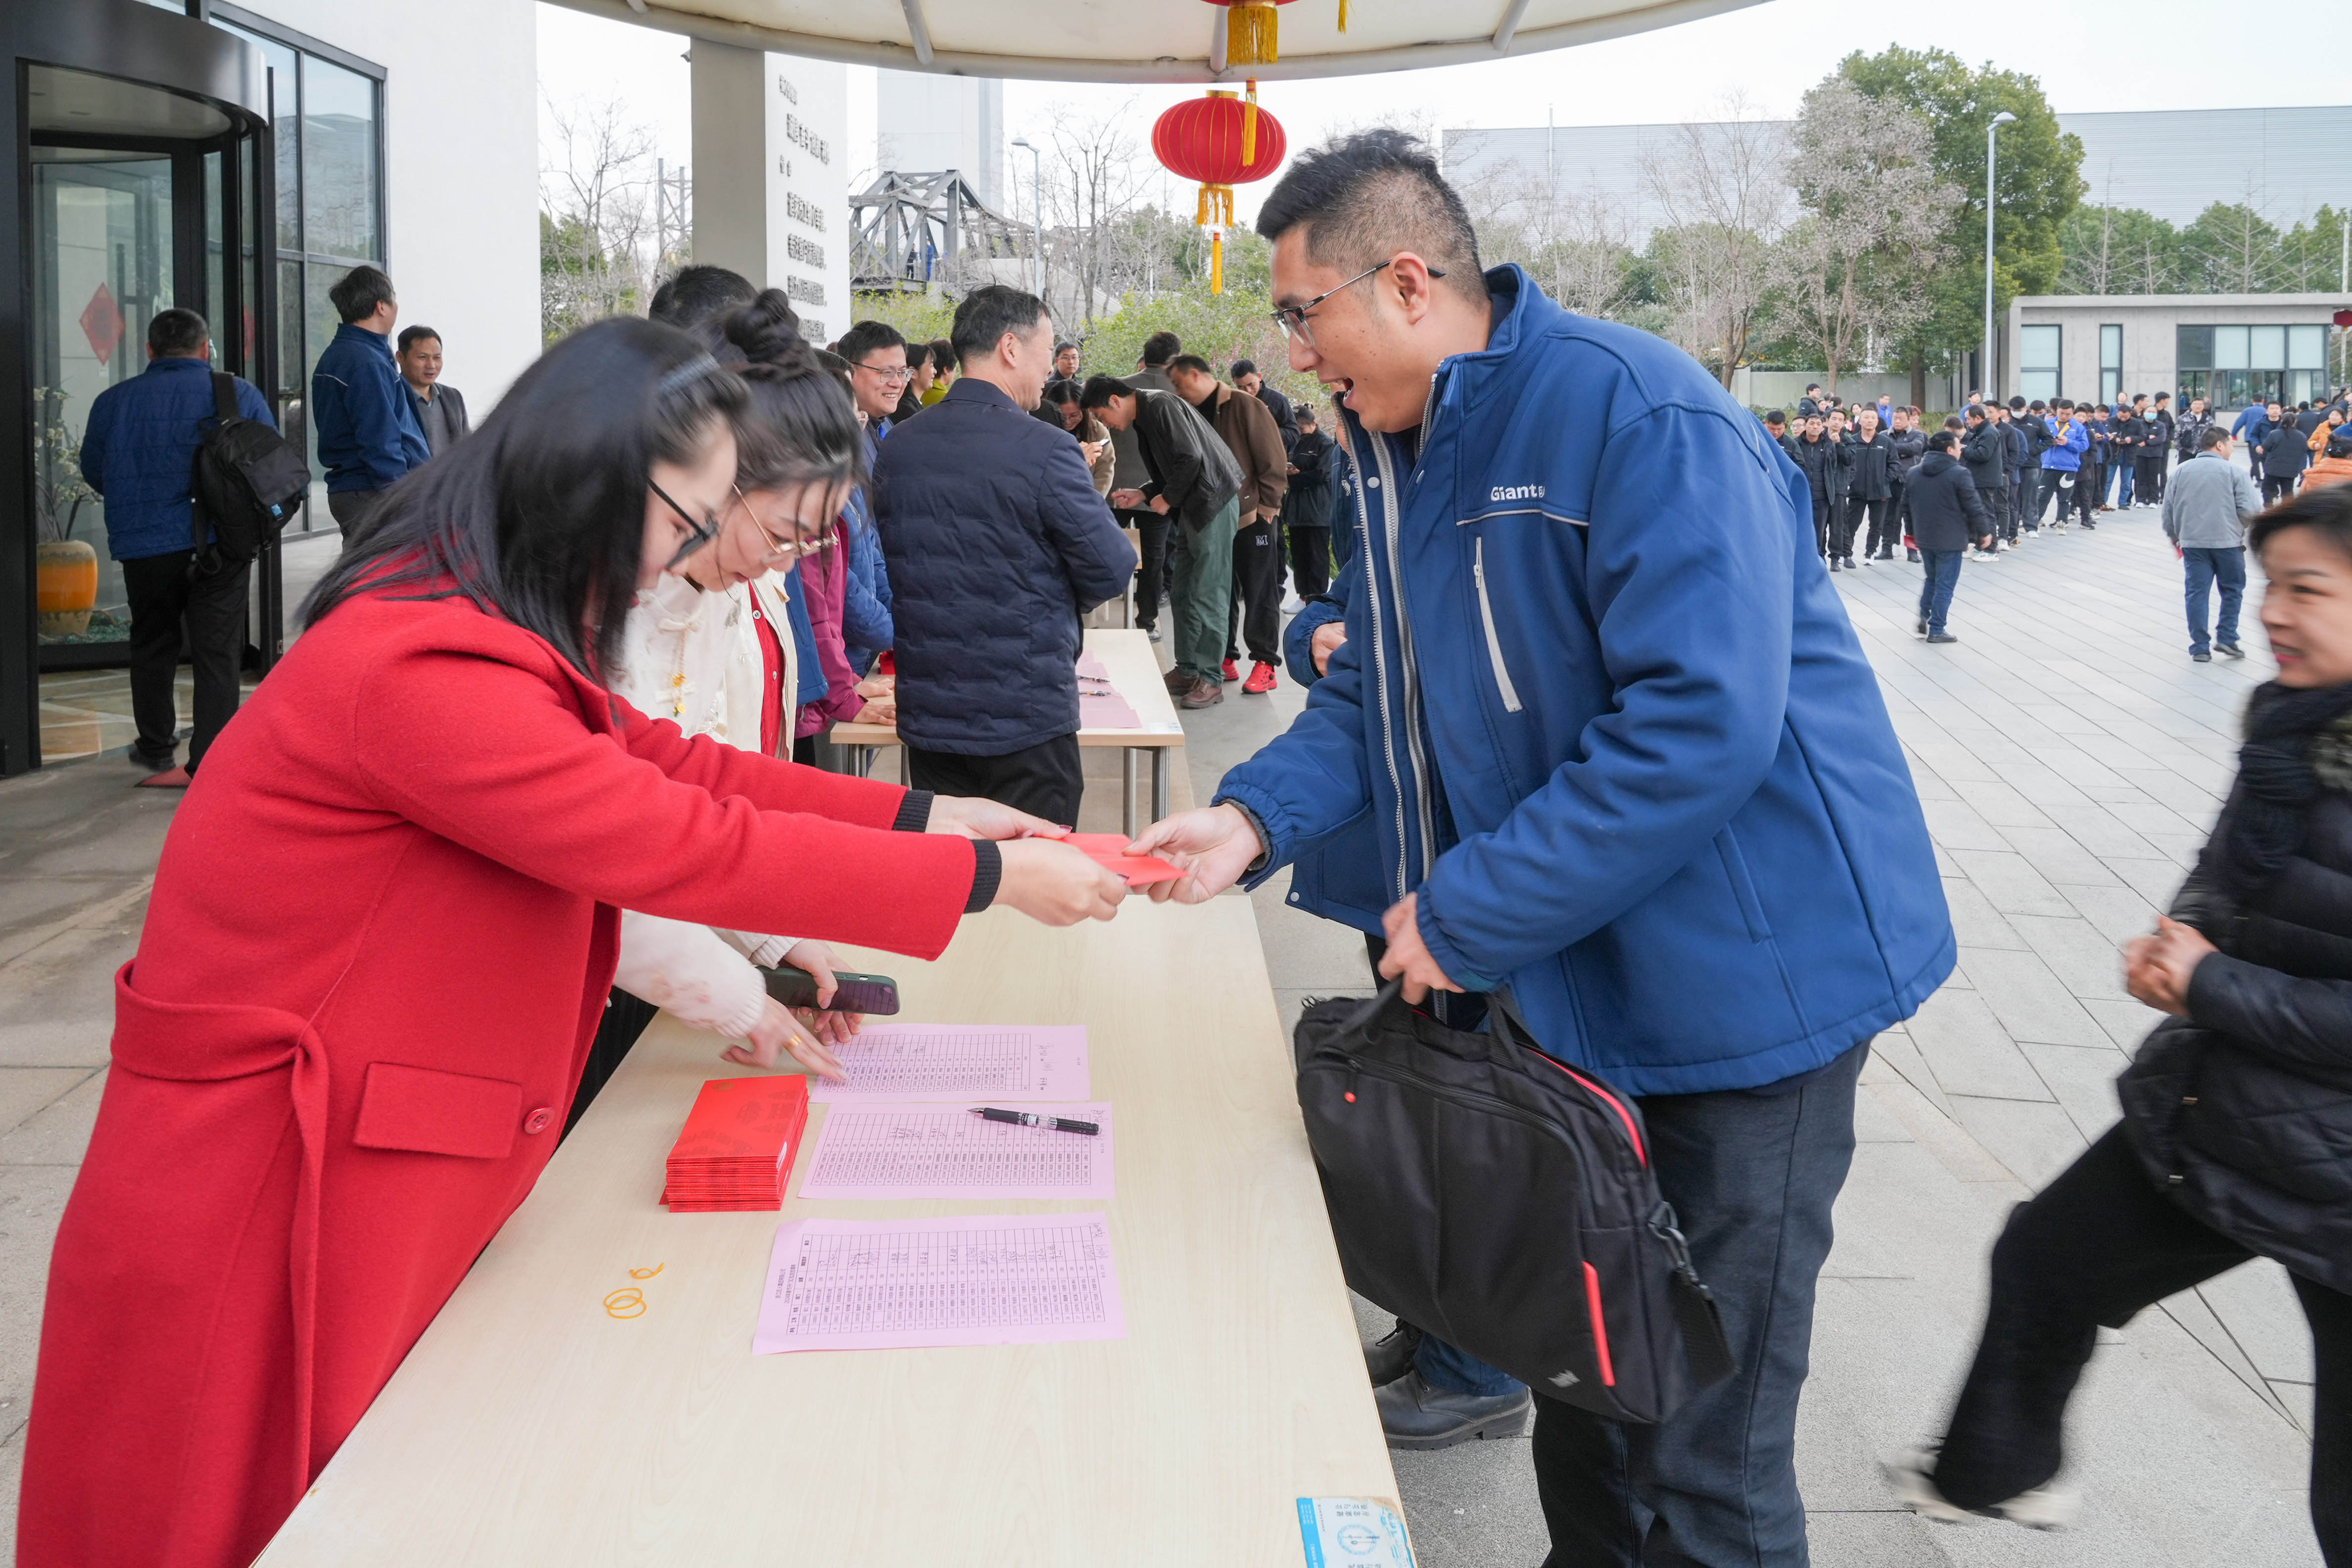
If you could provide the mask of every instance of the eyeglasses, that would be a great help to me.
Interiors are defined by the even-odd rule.
[[[762,560],[774,561],[817,553],[825,549],[830,540],[823,533],[810,536],[802,535],[794,523],[794,537],[789,542],[779,542],[738,486],[733,491],[736,502],[750,519],[767,548]]]
[[[869,373],[886,384],[909,382],[914,373],[911,368],[905,366],[887,367],[859,363],[855,368]]]
[[[688,537],[665,566],[665,571],[673,570],[716,538],[719,527],[719,520],[712,516],[698,523],[674,498],[648,479],[648,488],[679,517],[688,530]]]
[[[1315,346],[1309,318],[1314,310],[1330,298],[1393,264],[1392,258],[1370,268],[1301,305],[1280,307],[1271,312],[1271,319],[1286,339],[1295,338],[1311,349]],[[1447,274],[1440,268],[1428,268],[1428,275],[1433,279],[1442,279]]]

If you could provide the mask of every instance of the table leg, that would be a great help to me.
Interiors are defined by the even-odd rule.
[[[851,754],[851,765],[854,775],[862,778],[870,777],[877,748],[868,745],[847,747]]]
[[[1168,810],[1170,747],[1151,747],[1151,800],[1152,820],[1156,822],[1166,815]]]
[[[1122,773],[1123,829],[1131,841],[1138,834],[1138,805],[1139,771],[1136,747],[1122,748]]]

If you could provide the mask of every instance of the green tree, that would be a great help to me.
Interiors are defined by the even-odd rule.
[[[2352,213],[2323,204],[2308,222],[2297,222],[2282,239],[2283,286],[2289,292],[2344,291],[2347,288],[2346,252],[2344,248],[2345,230]]]
[[[2180,234],[2172,225],[2138,208],[2084,205],[2069,214],[2060,227],[2063,261],[2057,292],[2087,295],[2176,292],[2181,290]]]
[[[853,295],[852,321],[877,320],[895,327],[910,342],[927,342],[950,336],[956,302],[942,293],[908,292],[863,292]]]
[[[1995,215],[1995,309],[1999,312],[2015,294],[2050,292],[2057,284],[2064,263],[2061,227],[2084,195],[2080,139],[2063,132],[2035,78],[1986,65],[1976,69],[1943,49],[1914,50],[1896,46],[1873,57],[1855,52],[1841,62],[1838,72],[1866,94],[1897,100],[1927,119],[1932,133],[1932,163],[1938,175],[1964,195],[1946,230],[1948,261],[1927,279],[1931,310],[1889,359],[1910,365],[1914,402],[1924,404],[1926,374],[1949,368],[1982,342],[1986,127],[2003,110],[2018,118],[2000,132]]]

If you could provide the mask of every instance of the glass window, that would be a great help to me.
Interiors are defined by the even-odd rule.
[[[2100,371],[2098,400],[2112,406],[2121,400],[2123,330],[2120,324],[2104,324],[2099,329]]]
[[[2179,370],[2207,370],[2213,367],[2214,329],[2210,326],[2180,325],[2176,330],[2176,364]]]
[[[2029,399],[2053,400],[2059,395],[2062,328],[2054,323],[2021,326],[2019,393]]]
[[[2251,369],[2248,329],[2243,326],[2222,326],[2214,328],[2214,347],[2213,364],[2216,369],[2241,371]]]
[[[2324,325],[2297,325],[2287,329],[2287,354],[2284,364],[2290,370],[2322,370],[2326,369],[2327,328]]]
[[[2248,367],[2256,370],[2273,370],[2286,368],[2285,328],[2282,325],[2257,325],[2249,328],[2250,346]]]
[[[302,207],[308,251],[362,259],[376,258],[380,251],[377,234],[376,84],[370,79],[308,55],[302,58]]]
[[[276,191],[279,248],[301,249],[299,156],[299,79],[297,51],[283,43],[222,21],[215,24],[256,46],[264,55],[272,72],[271,82]]]

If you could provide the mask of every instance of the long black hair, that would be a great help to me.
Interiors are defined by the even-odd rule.
[[[343,553],[310,593],[299,615],[307,630],[358,593],[410,587],[417,597],[460,596],[544,638],[584,674],[600,680],[618,665],[625,620],[635,595],[645,539],[647,484],[655,462],[691,463],[705,451],[721,420],[736,416],[747,402],[744,384],[685,332],[649,321],[614,318],[567,336],[520,375],[476,434],[393,487],[375,513],[348,537]]]
[[[817,483],[831,490],[862,484],[866,477],[862,432],[846,384],[824,363],[825,355],[804,338],[787,294],[771,288],[746,305],[718,321],[717,356],[739,374],[750,392],[745,405],[735,415],[739,489],[748,491]]]

